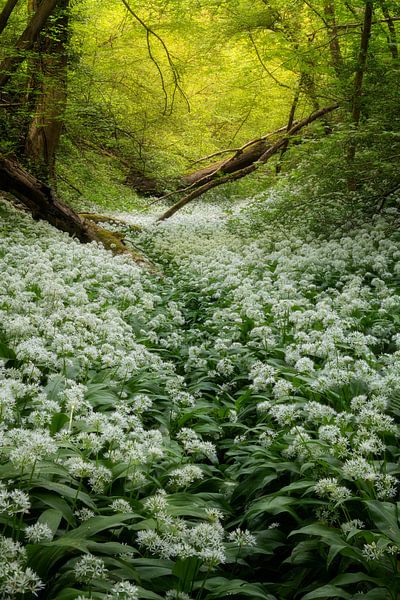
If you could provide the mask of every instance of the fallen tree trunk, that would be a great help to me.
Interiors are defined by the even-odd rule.
[[[193,184],[185,189],[179,190],[175,193],[180,193],[189,192],[159,217],[157,221],[162,221],[169,218],[184,206],[194,199],[200,196],[209,190],[229,182],[237,180],[246,176],[258,169],[262,165],[266,163],[271,157],[286,146],[289,138],[294,136],[303,128],[318,119],[338,108],[338,103],[316,111],[306,118],[296,123],[279,139],[273,144],[267,147],[265,151],[249,164],[230,173],[225,174],[225,166],[231,159],[225,160],[220,168],[204,176]]]
[[[17,161],[0,156],[0,190],[11,193],[16,198],[30,211],[34,219],[44,220],[59,229],[76,238],[83,243],[88,243],[94,241],[101,243],[105,248],[110,250],[115,254],[127,254],[137,262],[151,267],[150,263],[125,245],[121,236],[105,229],[83,218],[56,197],[52,189],[25,170]]]
[[[249,165],[256,161],[265,152],[268,147],[267,141],[261,139],[242,151],[237,151],[234,156],[226,160],[219,161],[196,171],[183,176],[181,181],[184,186],[190,186],[196,184],[204,178],[216,172],[227,174],[232,173]]]
[[[287,130],[287,126],[284,126],[259,138],[253,139],[242,146],[238,148],[224,150],[215,153],[195,162],[201,162],[220,154],[233,153],[233,155],[227,159],[221,160],[183,176],[181,181],[185,187],[196,185],[206,177],[216,172],[227,174],[232,173],[251,164],[260,158],[270,145],[267,141],[274,136]]]

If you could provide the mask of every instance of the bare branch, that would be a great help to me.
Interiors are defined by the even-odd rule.
[[[188,99],[180,84],[180,78],[177,70],[170,53],[163,39],[140,18],[134,11],[126,0],[121,0],[128,11],[135,19],[146,31],[147,46],[150,58],[155,65],[159,73],[162,87],[165,98],[165,103],[164,114],[167,114],[168,106],[168,96],[162,71],[152,52],[150,40],[150,36],[152,36],[158,40],[164,51],[171,71],[174,83],[174,90],[173,90],[169,114],[171,114],[173,109],[176,92],[177,90],[185,100],[189,113],[190,111],[190,104]]]
[[[253,46],[258,60],[265,71],[273,80],[278,85],[287,89],[291,89],[290,86],[279,81],[274,75],[267,67],[261,56],[253,36],[251,32],[249,32],[248,35],[251,42]]]

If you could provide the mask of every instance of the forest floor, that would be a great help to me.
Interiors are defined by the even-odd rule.
[[[252,237],[251,224],[211,204],[201,203],[157,226],[152,215],[117,215],[144,228],[141,233],[127,228],[124,235],[159,267],[159,274],[144,270],[125,257],[115,257],[95,243],[85,246],[3,203],[0,207],[0,405],[2,446],[0,456],[0,521],[3,526],[0,557],[0,591],[7,599],[35,589],[41,598],[216,600],[224,597],[278,599],[351,598],[394,599],[400,589],[396,555],[400,549],[400,531],[397,518],[400,396],[400,237],[383,218],[331,240],[270,230]]]

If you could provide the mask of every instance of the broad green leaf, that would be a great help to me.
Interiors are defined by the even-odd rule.
[[[61,430],[66,423],[68,423],[69,419],[68,415],[65,414],[60,412],[53,415],[50,426],[50,433],[53,435]]]
[[[220,598],[227,596],[238,595],[256,599],[267,600],[276,600],[275,596],[268,593],[264,590],[262,585],[258,584],[252,584],[240,579],[229,580],[223,577],[214,577],[207,580],[204,587],[212,592],[206,595],[206,600],[217,600]]]
[[[353,596],[340,588],[333,585],[324,585],[302,597],[302,600],[315,600],[321,598],[342,598],[346,600],[350,600]]]
[[[179,579],[179,589],[185,592],[190,592],[197,574],[199,571],[201,564],[201,560],[195,557],[191,557],[186,559],[180,560],[177,561],[173,569],[172,574]]]
[[[370,500],[365,502],[370,512],[374,523],[379,531],[388,537],[400,547],[400,540],[399,517],[398,508],[396,504],[374,500]]]
[[[42,479],[35,480],[32,483],[32,488],[39,489],[39,488],[48,490],[54,492],[58,494],[62,497],[80,500],[84,504],[91,508],[95,508],[95,504],[89,495],[82,491],[78,491],[72,487],[67,486],[69,485]]]
[[[275,515],[286,512],[297,518],[295,511],[291,509],[291,506],[296,503],[296,498],[285,496],[266,496],[253,503],[246,516],[250,519],[264,513],[268,513]]]
[[[58,528],[63,517],[63,513],[61,511],[54,509],[48,509],[41,514],[38,519],[38,522],[43,523],[48,525],[54,535],[58,529]]]
[[[42,502],[46,505],[57,510],[61,512],[64,518],[68,524],[74,527],[76,522],[71,508],[67,502],[64,499],[57,495],[44,492],[43,493],[37,492],[32,493],[32,498],[36,498]]]

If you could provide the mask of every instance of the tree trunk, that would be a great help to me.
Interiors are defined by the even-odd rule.
[[[284,148],[288,137],[294,136],[303,128],[318,119],[338,108],[338,104],[334,104],[313,113],[308,117],[298,122],[277,141],[273,144],[266,148],[263,154],[254,159],[253,162],[231,173],[224,175],[222,170],[212,172],[199,180],[196,187],[192,184],[191,188],[194,188],[159,217],[158,221],[162,221],[169,218],[192,200],[202,195],[209,190],[213,188],[242,178],[252,173],[269,160],[274,155]],[[190,188],[181,191],[189,191]]]
[[[303,81],[303,76],[301,73],[298,84],[291,106],[289,113],[288,122],[286,130],[288,133],[292,127],[294,123],[296,110],[300,99],[302,89]],[[289,145],[289,139],[287,139],[285,144],[282,148],[279,160],[276,166],[276,174],[280,174],[282,167],[282,162]]]
[[[0,34],[3,32],[7,25],[9,19],[11,15],[19,0],[8,0],[0,14]]]
[[[357,129],[360,122],[362,111],[362,102],[363,82],[366,69],[370,36],[371,32],[373,12],[373,4],[372,0],[367,0],[365,7],[363,26],[361,36],[357,67],[354,80],[354,88],[352,106],[352,120],[354,128]],[[357,143],[353,138],[349,144],[347,157],[350,168],[355,159]],[[357,185],[354,176],[350,175],[348,182],[348,187],[350,191],[354,191]]]
[[[69,32],[68,27],[68,12],[69,0],[60,0],[51,23],[51,36],[45,30],[39,38],[37,43],[40,59],[37,63],[39,72],[35,73],[32,93],[36,99],[36,104],[33,118],[28,131],[25,148],[25,154],[38,168],[39,172],[43,173],[44,178],[54,182],[55,178],[55,157],[63,125],[63,119],[67,98],[67,45]],[[39,9],[38,0],[34,0],[34,8]]]
[[[358,126],[360,121],[362,106],[362,91],[368,53],[369,41],[371,33],[373,10],[373,4],[371,0],[368,0],[365,7],[364,20],[360,44],[360,48],[356,73],[354,83],[354,90],[352,112],[352,119],[355,126]]]
[[[263,140],[257,140],[250,146],[242,151],[238,151],[232,158],[216,162],[208,166],[186,175],[181,179],[183,186],[190,186],[195,185],[209,176],[216,172],[223,174],[227,174],[232,173],[251,164],[261,156],[269,146],[268,142]]]
[[[382,0],[382,9],[385,19],[387,20],[387,24],[389,32],[388,41],[389,49],[391,53],[393,59],[395,60],[399,57],[396,31],[395,27],[394,22],[391,16],[385,0]]]
[[[335,5],[334,0],[324,0],[324,11],[328,28],[329,45],[332,63],[338,77],[342,75],[344,63],[342,54],[338,35],[339,31],[337,27]]]
[[[31,49],[34,45],[38,35],[45,25],[47,20],[54,10],[60,0],[43,0],[39,8],[32,17],[26,28],[20,37],[16,45],[15,52],[12,56],[5,58],[0,65],[0,89],[4,87],[8,82],[13,74],[25,59],[25,52]]]
[[[59,229],[77,237],[81,242],[90,242],[92,239],[86,225],[85,221],[78,216],[75,212],[66,205],[59,201],[54,195],[50,187],[40,181],[23,169],[16,161],[6,158],[0,157],[0,189],[11,193],[23,204],[31,211],[35,219],[42,219],[47,221]]]

